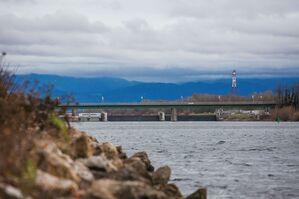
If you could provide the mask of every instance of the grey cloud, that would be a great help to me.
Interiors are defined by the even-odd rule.
[[[7,57],[11,62],[21,65],[20,72],[34,72],[67,73],[86,75],[98,75],[102,74],[132,78],[159,79],[164,76],[172,80],[171,76],[179,76],[175,79],[197,78],[203,77],[202,73],[210,74],[211,77],[218,76],[233,68],[249,73],[253,71],[261,71],[270,75],[280,74],[273,72],[281,70],[292,75],[298,72],[299,62],[299,27],[298,23],[299,15],[299,2],[292,0],[265,0],[261,1],[219,0],[208,1],[200,0],[170,0],[152,1],[150,6],[144,1],[128,0],[125,5],[122,1],[94,0],[63,0],[58,2],[44,0],[45,3],[35,2],[35,10],[30,6],[24,6],[24,10],[34,10],[26,16],[22,7],[12,1],[8,3],[15,6],[17,11],[4,9],[0,6],[0,24],[4,24],[0,29],[0,49],[9,53]],[[212,74],[216,71],[220,71],[220,74]],[[71,4],[70,8],[62,5]],[[137,13],[131,13],[133,8]]]
[[[35,0],[1,0],[3,4],[4,3],[15,4],[17,3],[18,4],[30,3],[34,3],[37,1]]]
[[[249,0],[251,1],[243,0],[212,0],[208,1],[200,0],[191,0],[187,1],[181,0],[174,0],[172,6],[170,14],[174,17],[183,17],[206,18],[233,18],[237,17],[250,18],[255,18],[261,15],[278,15],[282,16],[286,14],[298,12],[299,4],[298,0],[283,0],[285,1],[277,0]]]
[[[0,16],[0,23],[3,24],[3,30],[7,30],[24,31],[62,31],[66,32],[75,31],[79,32],[98,33],[104,32],[109,29],[100,21],[90,22],[86,16],[75,13],[66,13],[60,10],[60,11],[40,17],[36,18],[19,17],[14,14],[8,14]]]

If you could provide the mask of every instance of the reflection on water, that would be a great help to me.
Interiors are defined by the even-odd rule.
[[[169,165],[172,169],[172,181],[176,183],[185,195],[193,191],[199,186],[204,186],[208,188],[208,198],[299,198],[299,123],[249,122],[178,122],[174,123],[168,122],[118,122],[108,123],[90,122],[88,123],[74,123],[73,126],[80,129],[88,132],[96,136],[99,141],[108,141],[118,145],[122,145],[124,150],[130,155],[139,151],[147,151],[154,166],[158,167],[164,165]]]

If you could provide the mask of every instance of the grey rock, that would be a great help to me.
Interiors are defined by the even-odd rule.
[[[24,197],[21,191],[18,189],[10,185],[8,185],[0,183],[0,198],[11,199],[23,199]]]
[[[171,170],[169,166],[165,166],[158,168],[155,172],[154,171],[152,176],[153,178],[153,182],[155,185],[158,184],[167,184],[170,178],[171,174]]]
[[[207,189],[205,188],[199,188],[199,189],[187,197],[185,198],[188,199],[207,199]]]

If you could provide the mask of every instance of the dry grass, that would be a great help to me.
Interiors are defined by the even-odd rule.
[[[15,89],[14,76],[0,66],[0,182],[11,184],[22,188],[26,192],[30,187],[30,182],[35,174],[35,164],[32,160],[28,158],[33,145],[33,141],[34,137],[39,136],[45,132],[55,132],[59,138],[59,136],[66,137],[66,131],[64,126],[55,117],[55,102],[48,96],[41,98],[39,96],[33,89],[30,93],[25,93],[23,89]],[[59,133],[62,128],[62,135]]]
[[[271,112],[271,119],[273,120],[290,121],[299,121],[299,112],[296,112],[294,107],[290,106],[285,106],[287,107],[277,108]]]
[[[295,112],[293,115],[293,119],[291,120],[295,121],[299,121],[299,112]]]

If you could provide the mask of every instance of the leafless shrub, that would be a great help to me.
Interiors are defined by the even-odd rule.
[[[266,92],[258,93],[253,93],[252,95],[248,96],[238,96],[224,95],[220,95],[200,94],[193,94],[189,99],[188,97],[187,101],[198,102],[249,102],[268,101],[274,101],[275,99],[275,95],[274,97],[271,91],[264,91]]]
[[[293,119],[291,120],[295,121],[299,121],[299,112],[295,112],[293,115]]]
[[[274,110],[272,110],[271,115],[271,119],[274,120],[288,121],[292,121],[293,120],[293,116],[295,112],[295,108],[291,106],[285,106],[287,107],[277,108]]]
[[[28,165],[30,171],[33,164],[28,158],[28,154],[33,146],[33,140],[35,136],[39,136],[44,132],[58,132],[50,130],[64,127],[55,118],[55,102],[50,97],[46,91],[43,97],[41,97],[36,90],[36,86],[28,90],[26,84],[17,87],[14,82],[15,78],[13,74],[8,71],[7,68],[2,65],[0,68],[0,177],[0,182],[6,180],[10,184],[17,184],[21,182],[20,179],[23,176],[30,176],[26,170],[26,165]]]

